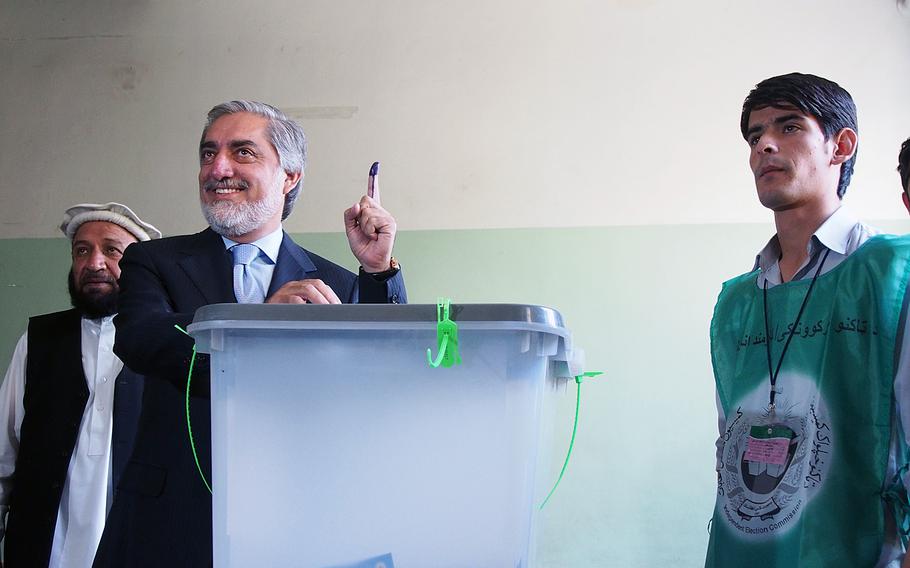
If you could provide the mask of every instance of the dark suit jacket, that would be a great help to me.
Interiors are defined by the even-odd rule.
[[[141,417],[134,452],[118,488],[94,566],[209,566],[212,561],[212,531],[211,498],[199,475],[188,441],[186,411],[186,382],[193,340],[173,327],[187,328],[197,308],[208,304],[233,302],[232,259],[220,236],[209,229],[197,234],[135,243],[127,249],[121,261],[119,313],[115,320],[117,334],[114,350],[124,363],[147,376]],[[319,278],[332,288],[343,302],[382,303],[406,303],[406,293],[400,272],[387,281],[378,281],[368,274],[357,275],[299,247],[285,233],[268,294],[292,279]],[[203,472],[211,480],[209,376],[208,357],[199,355],[193,375],[190,401],[193,435]]]

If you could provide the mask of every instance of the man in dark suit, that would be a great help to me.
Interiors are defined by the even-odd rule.
[[[130,366],[148,376],[135,451],[122,480],[96,560],[95,566],[206,566],[212,563],[211,497],[198,471],[187,435],[186,385],[193,340],[173,327],[189,325],[196,309],[207,304],[230,302],[303,303],[404,303],[407,297],[397,263],[391,255],[396,229],[394,218],[381,207],[378,194],[363,197],[343,214],[351,250],[362,266],[356,275],[297,246],[282,230],[280,222],[289,215],[300,188],[305,162],[306,142],[302,128],[273,106],[248,101],[232,101],[212,108],[200,142],[199,200],[210,227],[199,234],[162,239],[149,246],[142,244],[129,247],[122,261],[121,300],[114,351]],[[210,410],[207,357],[199,356],[196,361],[189,401],[200,472],[210,478]]]

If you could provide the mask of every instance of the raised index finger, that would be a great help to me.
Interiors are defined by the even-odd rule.
[[[367,195],[377,203],[375,204],[380,204],[379,179],[378,177],[380,164],[378,161],[373,163],[370,169],[369,175]]]

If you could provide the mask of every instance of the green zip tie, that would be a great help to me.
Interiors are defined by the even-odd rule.
[[[190,389],[191,381],[196,355],[196,348],[194,343],[188,373],[185,399],[187,427],[190,445],[198,472],[210,494],[212,493],[211,487],[206,479],[201,467],[195,446],[192,431],[190,416]],[[174,327],[188,336],[191,335],[178,325],[175,324]]]
[[[450,299],[439,298],[437,302],[437,346],[438,350],[437,357],[433,359],[431,349],[427,348],[427,361],[430,366],[434,368],[443,367],[450,367],[462,363],[458,350],[457,324],[450,319]]]
[[[594,371],[592,372],[585,372],[580,375],[574,377],[577,384],[577,393],[573,429],[566,458],[559,475],[557,481],[544,500],[539,506],[539,510],[542,510],[555,492],[564,476],[571,456],[577,431],[580,402],[580,391],[582,382],[584,378],[591,378],[602,374],[604,372]]]

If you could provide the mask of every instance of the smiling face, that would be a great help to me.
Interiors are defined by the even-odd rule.
[[[204,215],[212,228],[218,233],[242,242],[251,242],[275,230],[280,226],[284,195],[296,185],[300,175],[287,173],[281,167],[279,157],[267,134],[268,119],[252,113],[238,112],[220,117],[209,126],[200,145],[200,164],[199,177],[200,199]]]
[[[746,138],[751,148],[749,162],[754,175],[759,200],[766,207],[775,211],[782,211],[803,206],[817,206],[836,198],[841,165],[852,156],[855,149],[856,133],[847,127],[827,140],[817,118],[792,108],[765,107],[751,111]]]
[[[90,319],[110,315],[116,312],[116,301],[119,290],[118,281],[120,274],[119,261],[128,245],[138,240],[133,235],[118,225],[104,221],[91,221],[82,224],[75,233],[72,244],[72,267],[68,278],[72,304]]]

